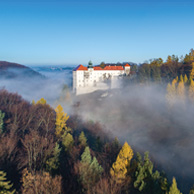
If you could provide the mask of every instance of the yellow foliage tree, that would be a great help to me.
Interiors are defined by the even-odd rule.
[[[194,63],[193,61],[191,65],[192,67],[190,73],[191,80],[192,79],[194,79]]]
[[[66,112],[65,114],[61,105],[58,105],[56,109],[55,108],[56,114],[56,124],[55,122],[56,126],[56,129],[55,133],[57,137],[61,137],[64,133],[64,130],[67,130],[66,122],[69,118],[69,115],[68,117]]]
[[[188,84],[188,78],[186,74],[184,76],[184,84]]]
[[[183,80],[183,77],[178,84],[177,89],[177,94],[180,100],[183,101],[185,100],[185,88]]]
[[[169,56],[168,55],[166,63],[169,64],[173,63],[172,62],[172,58],[173,57]]]
[[[194,82],[191,78],[190,80],[189,91],[188,90],[189,94],[189,98],[192,103],[194,103]]]
[[[129,143],[125,142],[119,153],[115,162],[114,162],[110,171],[110,173],[113,179],[118,183],[122,183],[126,178],[127,172],[127,168],[129,167],[131,159],[132,159],[134,154],[132,148],[127,144]]]
[[[47,103],[45,99],[43,98],[42,98],[35,103],[37,104],[43,104],[43,105]]]
[[[177,81],[175,78],[172,82],[172,84],[169,83],[167,86],[167,91],[166,98],[167,102],[170,106],[171,107],[174,105],[176,96],[176,85]]]

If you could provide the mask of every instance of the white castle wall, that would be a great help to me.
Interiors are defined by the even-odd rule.
[[[124,68],[126,69],[124,70],[95,70],[92,68],[88,68],[88,70],[79,70],[73,71],[73,92],[77,94],[75,95],[81,94],[88,93],[92,92],[96,90],[105,90],[109,88],[116,88],[120,87],[120,81],[117,79],[121,76],[125,74],[129,74],[130,70],[130,66],[128,66]],[[106,80],[110,80],[110,85],[106,83],[105,84]]]

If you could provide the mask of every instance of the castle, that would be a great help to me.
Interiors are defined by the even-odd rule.
[[[88,93],[92,92],[96,90],[101,90],[110,88],[110,85],[112,89],[113,88],[117,87],[116,85],[117,79],[125,75],[129,75],[130,71],[130,66],[129,64],[123,65],[125,66],[119,65],[105,65],[104,69],[99,66],[95,66],[93,67],[92,63],[90,60],[88,67],[86,67],[82,65],[80,65],[73,70],[73,91],[76,95],[79,94]],[[110,80],[109,85],[107,84],[106,80]]]

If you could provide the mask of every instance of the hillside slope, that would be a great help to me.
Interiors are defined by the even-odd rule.
[[[0,79],[11,79],[20,78],[18,79],[27,78],[44,78],[44,76],[28,67],[25,66],[20,64],[9,62],[4,61],[0,61]]]

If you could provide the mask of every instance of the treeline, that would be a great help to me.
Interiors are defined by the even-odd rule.
[[[44,194],[48,193],[52,194],[69,193],[88,193],[100,194],[108,193],[112,194],[127,193],[157,193],[161,194],[170,193],[180,193],[177,186],[175,177],[172,182],[168,180],[165,174],[158,171],[154,166],[149,157],[149,153],[146,152],[143,157],[138,153],[135,154],[133,150],[126,141],[122,147],[117,138],[112,140],[108,138],[108,134],[103,131],[103,127],[99,124],[91,121],[83,122],[78,116],[74,115],[68,116],[59,104],[55,110],[47,104],[45,99],[41,99],[37,102],[30,103],[24,100],[19,95],[10,93],[5,90],[1,90],[0,93],[0,187],[0,193]]]
[[[147,83],[148,82],[155,82],[159,83],[166,82],[164,83],[171,82],[174,78],[179,77],[181,76],[179,75],[185,75],[189,78],[192,71],[194,71],[194,51],[192,48],[190,52],[190,53],[185,55],[185,57],[179,57],[174,55],[170,56],[168,56],[166,62],[164,62],[162,58],[154,59],[140,65],[138,68],[136,80],[139,82]]]

